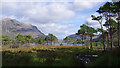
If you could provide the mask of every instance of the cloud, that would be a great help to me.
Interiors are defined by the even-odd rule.
[[[89,17],[86,19],[86,22],[88,22],[88,25],[92,27],[98,29],[96,28],[101,28],[101,27],[98,21],[94,20],[93,21],[91,16],[87,16]],[[94,14],[90,14],[96,16],[101,16],[97,13],[92,13]],[[102,26],[105,22],[105,19],[102,20]],[[105,29],[106,31],[106,29],[103,25],[103,29]]]
[[[2,2],[74,2],[72,1],[81,2],[89,2],[87,1],[92,2],[102,2],[111,1],[115,1],[113,0],[11,0],[13,1],[9,0],[2,0]],[[116,0],[116,1],[117,1],[118,0]]]
[[[99,22],[91,20],[93,18],[89,18],[87,21],[89,22],[89,26],[93,27],[94,28],[101,28]]]
[[[47,23],[51,23],[56,22],[54,23],[62,22],[66,20],[75,16],[75,12],[71,11],[72,10],[67,9],[67,7],[63,5],[54,3],[54,4],[49,5],[39,8],[33,9],[32,12],[31,10],[29,14],[31,14],[29,16],[32,21],[36,22]]]
[[[62,22],[71,18],[75,16],[76,14],[75,10],[76,11],[79,11],[92,8],[99,2],[95,2],[91,4],[91,2],[87,1],[89,2],[80,2],[74,1],[76,2],[71,3],[73,4],[69,3],[62,3],[62,4],[58,2],[48,4],[45,2],[37,2],[39,3],[31,2],[19,2],[21,3],[17,2],[4,2],[2,6],[3,15],[5,16],[9,16],[13,15],[17,18],[24,18],[22,17],[26,18],[35,23],[51,23],[56,22],[54,23],[61,22]]]
[[[97,6],[98,2],[91,2],[87,1],[79,2],[75,1],[75,3],[74,1],[72,5],[70,5],[70,9],[74,10],[75,11],[80,11],[93,8],[93,6],[94,8],[96,4]]]
[[[62,38],[71,34],[75,33],[74,30],[75,25],[73,24],[62,25],[60,24],[51,23],[49,24],[39,24],[38,28],[42,30],[40,31],[43,31],[47,36],[48,32],[53,34],[56,35],[59,39],[63,39]],[[74,29],[71,29],[72,28]]]
[[[73,33],[76,33],[73,31],[77,31],[73,29],[75,29],[75,26],[70,24],[65,24],[67,25],[60,24],[63,22],[71,19],[77,16],[78,16],[78,15],[77,11],[78,12],[93,8],[94,7],[99,4],[101,3],[95,2],[91,1],[93,0],[87,1],[88,0],[83,1],[83,0],[81,1],[77,0],[70,2],[72,3],[68,2],[63,2],[65,1],[59,2],[38,2],[35,0],[34,1],[32,0],[29,2],[21,0],[20,1],[16,0],[13,1],[15,2],[11,2],[9,0],[5,0],[9,2],[2,2],[2,18],[9,18],[7,17],[14,19],[14,18],[24,23],[36,25],[42,32],[46,34],[48,33],[52,33],[59,37],[60,38],[62,38]],[[98,1],[100,0],[96,0]],[[82,17],[81,15],[80,17]],[[84,15],[83,17],[85,17]],[[97,28],[97,25],[96,26]]]
[[[66,6],[56,3],[52,3],[54,4],[47,5],[44,3],[3,3],[2,12],[3,10],[3,15],[9,16],[12,15],[16,16],[17,18],[21,18],[23,17],[28,19],[35,23],[37,22],[38,24],[38,22],[41,23],[51,23],[56,22],[54,23],[61,22],[75,16],[75,11],[74,13],[71,9],[70,11]]]

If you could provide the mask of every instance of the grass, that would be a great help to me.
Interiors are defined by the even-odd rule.
[[[84,66],[89,68],[90,67],[112,67],[117,68],[120,63],[120,48],[112,48],[114,49],[108,52],[106,51],[107,52],[102,52],[102,49],[96,48],[98,47],[93,47],[93,49],[92,50],[87,48],[85,50],[84,46],[83,48],[80,46],[51,46],[39,45],[35,45],[37,46],[26,48],[11,48],[13,49],[6,47],[8,46],[3,46],[2,49],[2,65],[5,66],[82,66],[82,67]],[[94,57],[89,63],[84,65],[85,64],[81,64],[81,61],[77,59],[76,58],[77,55],[80,54],[84,56],[86,54],[90,54],[88,53],[93,54],[98,54],[99,56],[99,57],[94,59]]]
[[[84,52],[84,48],[83,50],[80,46],[47,46],[37,45],[39,46],[35,46],[30,48],[11,48],[13,49],[4,46],[2,52],[3,60],[2,62],[3,66],[75,66],[79,64],[76,61],[76,54],[79,54],[80,52]],[[81,66],[80,64],[79,66]]]
[[[110,51],[106,51],[106,52],[100,55],[100,57],[93,61],[88,64],[87,63],[87,67],[101,67],[114,68],[118,68],[120,64],[120,55],[119,51],[120,53],[120,48],[114,48],[114,49]]]

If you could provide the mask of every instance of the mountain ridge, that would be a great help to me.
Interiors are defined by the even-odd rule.
[[[36,26],[29,24],[22,23],[14,19],[7,18],[5,19],[0,20],[2,23],[2,34],[12,38],[16,38],[14,37],[17,36],[19,33],[25,35],[29,35],[29,34],[34,38],[38,38],[42,36],[44,36],[45,38],[45,36]]]
[[[73,40],[81,39],[82,41],[82,39],[81,35],[72,34],[66,37],[71,38],[75,39]],[[96,41],[101,41],[101,35],[96,35],[92,37],[93,40],[91,41],[96,42],[94,41],[98,42]],[[86,38],[89,39],[89,37]]]

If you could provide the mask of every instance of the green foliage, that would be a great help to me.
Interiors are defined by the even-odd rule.
[[[88,42],[87,41],[85,46],[89,46],[91,44]]]
[[[48,35],[49,39],[50,42],[51,40],[51,43],[54,39],[54,35],[49,33]]]
[[[56,36],[53,36],[54,41],[53,39],[54,44],[58,42],[58,40]]]
[[[100,9],[95,12],[97,12],[101,14],[101,13],[110,12],[112,9],[112,3],[110,2],[106,2],[104,5],[99,8]]]
[[[102,46],[102,43],[100,42],[95,42],[94,41],[93,46]]]
[[[30,42],[33,43],[38,43],[38,39],[33,38],[32,37]]]
[[[94,20],[95,20],[99,22],[101,26],[101,27],[102,28],[97,30],[102,33],[101,37],[102,35],[102,40],[104,47],[105,50],[105,40],[107,44],[107,47],[109,47],[109,45],[111,45],[111,49],[114,43],[112,44],[114,37],[113,37],[115,33],[116,35],[118,31],[118,34],[120,30],[118,30],[120,27],[118,26],[119,22],[117,23],[114,19],[118,20],[119,16],[119,12],[120,8],[119,5],[120,7],[120,2],[115,2],[117,3],[113,2],[106,2],[104,5],[99,8],[96,12],[97,12],[101,15],[99,16],[97,16],[97,17],[93,15],[91,15],[93,21]],[[102,24],[103,18],[105,19],[105,24]],[[103,30],[103,26],[107,27],[106,28],[106,30]],[[108,42],[110,41],[110,44]],[[119,37],[119,34],[118,35]],[[110,36],[110,39],[109,38]]]
[[[88,28],[88,35],[93,36],[94,36],[94,33],[97,33],[97,30],[93,29],[95,28],[89,27]]]
[[[106,31],[107,33],[107,31],[100,28],[97,28],[97,31],[105,33]]]
[[[120,49],[118,48],[116,48],[116,49],[109,52],[105,52],[98,58],[94,61],[91,62],[87,64],[87,67],[91,66],[98,67],[105,67],[110,68],[108,67],[113,68],[117,68],[119,66],[120,60],[120,52],[119,54]]]
[[[4,45],[8,45],[10,43],[11,39],[8,37],[6,37],[2,35],[2,44]]]
[[[82,35],[86,35],[88,26],[87,26],[84,24],[79,27],[82,28],[77,31],[79,32],[75,34],[79,35],[82,34]]]
[[[66,37],[63,39],[65,43],[69,44],[73,44],[74,42],[74,40],[72,38]]]
[[[32,38],[32,36],[30,35],[24,35],[25,39],[25,42],[30,43],[30,42]]]
[[[57,37],[52,34],[49,33],[48,36],[47,35],[45,39],[48,43],[48,40],[51,44],[52,46],[53,44],[52,43],[54,42],[54,44],[58,42],[58,41]]]
[[[45,38],[43,36],[39,38],[38,43],[44,45],[45,43]]]
[[[62,42],[60,45],[61,46],[63,46]]]
[[[82,42],[82,40],[81,39],[77,39],[75,42],[77,43],[75,44],[81,44]]]
[[[24,44],[26,40],[25,41],[25,37],[21,34],[18,34],[15,38],[18,44],[19,43]]]
[[[47,43],[48,46],[49,39],[48,35],[47,37],[46,35],[45,40]]]
[[[65,37],[65,38],[63,39],[66,43],[68,39],[68,37]]]
[[[118,44],[118,39],[116,38],[113,39],[114,45],[115,46],[119,45]]]
[[[97,17],[93,15],[91,15],[92,19],[93,20],[100,21],[102,18],[102,16],[97,16]]]
[[[47,41],[47,45],[50,41],[51,45],[52,45],[53,42],[54,44],[58,42],[58,41],[57,37],[52,34],[47,35],[49,36],[43,37],[43,36],[38,39],[32,38],[32,36],[30,35],[25,35],[19,34],[14,38],[16,39],[11,39],[8,37],[2,36],[2,41],[3,45],[9,45],[7,44],[12,43],[12,45],[16,45],[16,42],[18,46],[28,43],[29,45],[29,43],[33,43],[38,44],[38,43],[43,45],[46,44]]]

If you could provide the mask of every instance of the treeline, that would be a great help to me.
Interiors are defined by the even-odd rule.
[[[93,37],[95,33],[99,32],[101,33],[102,41],[99,41],[102,43],[104,51],[105,50],[107,49],[108,51],[111,47],[111,50],[114,45],[119,46],[120,46],[120,2],[106,2],[104,5],[99,8],[96,12],[99,13],[99,16],[97,16],[91,15],[93,21],[94,20],[98,21],[98,24],[99,22],[101,28],[95,29],[91,27],[88,26],[88,23],[86,24],[81,25],[79,31],[78,29],[78,33],[75,34],[83,36],[82,37],[82,43],[83,41],[84,39],[85,45],[86,47],[86,40],[89,40],[90,42],[90,46],[92,49],[92,35]],[[105,20],[105,22],[102,21]],[[89,39],[86,38],[89,37]]]
[[[54,45],[52,44],[56,45],[54,44],[59,42],[58,41],[57,37],[52,34],[49,33],[46,37],[43,36],[38,39],[32,38],[32,36],[30,35],[25,35],[19,34],[13,39],[10,38],[3,35],[2,38],[2,45],[10,46],[11,48],[23,46],[28,46],[36,44],[47,45]]]
[[[77,44],[81,44],[82,43],[81,39],[76,39],[76,40],[72,38],[66,37],[63,39],[65,43],[70,44],[76,45]]]

